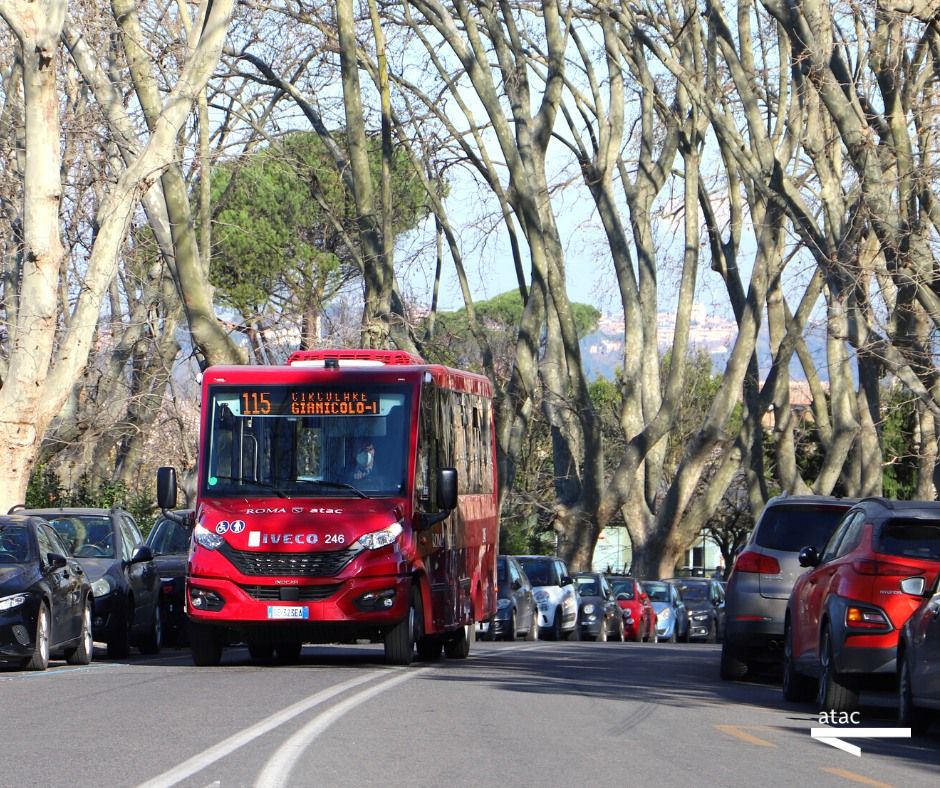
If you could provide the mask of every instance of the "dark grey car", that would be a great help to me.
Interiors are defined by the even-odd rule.
[[[680,587],[684,603],[688,612],[690,627],[689,631],[691,640],[703,640],[710,643],[723,641],[726,622],[724,586],[716,579],[706,578],[673,578],[671,581]]]
[[[497,559],[497,611],[493,618],[479,625],[478,634],[487,639],[494,640],[498,639],[512,641],[521,636],[530,641],[538,639],[539,615],[538,606],[534,596],[534,589],[523,568],[513,556],[499,555]]]
[[[625,638],[624,629],[624,618],[611,587],[604,574],[596,572],[583,572],[573,575],[580,599],[579,622],[581,638],[604,642],[611,640],[623,642]]]
[[[722,648],[720,674],[724,680],[741,679],[753,665],[778,668],[782,665],[782,650],[787,602],[797,577],[806,570],[799,565],[798,555],[803,546],[812,545],[822,551],[842,516],[857,500],[825,496],[797,496],[783,495],[769,499],[745,544],[736,557],[725,591],[726,624]]]
[[[16,509],[16,513],[42,516],[49,522],[72,557],[76,559],[89,579],[94,597],[93,639],[107,643],[108,658],[123,658],[127,656],[131,645],[135,643],[143,653],[158,653],[161,643],[161,613],[158,601],[158,578],[151,549],[144,544],[144,538],[130,513],[119,507],[108,508],[78,508]]]

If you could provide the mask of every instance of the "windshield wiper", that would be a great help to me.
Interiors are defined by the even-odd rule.
[[[291,497],[287,493],[270,483],[254,480],[221,475],[215,475],[214,478],[238,483],[240,485],[253,485],[260,488],[270,490],[280,497],[285,498]]]

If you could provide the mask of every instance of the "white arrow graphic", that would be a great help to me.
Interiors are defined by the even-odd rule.
[[[854,738],[911,738],[911,728],[836,728],[824,727],[824,728],[811,728],[811,737],[828,745],[844,751],[857,757],[861,757],[861,749],[857,746],[844,741],[839,737]]]

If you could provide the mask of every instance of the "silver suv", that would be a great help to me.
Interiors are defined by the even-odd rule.
[[[782,495],[769,499],[745,544],[736,557],[727,585],[725,602],[726,620],[720,667],[721,678],[727,680],[741,679],[756,663],[778,669],[782,664],[782,649],[786,608],[796,578],[806,570],[799,565],[798,554],[804,546],[813,545],[822,550],[844,513],[855,503],[856,499],[821,496],[798,496]]]

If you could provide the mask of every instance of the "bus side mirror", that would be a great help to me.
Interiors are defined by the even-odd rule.
[[[158,505],[162,510],[166,510],[175,508],[177,503],[177,482],[176,471],[174,467],[161,467],[157,469],[157,499]]]
[[[446,519],[457,506],[457,470],[453,468],[441,468],[437,474],[437,499],[441,510],[433,513],[417,513],[414,522],[416,530],[425,530],[433,525]]]
[[[458,486],[457,471],[455,468],[441,468],[438,472],[437,486],[438,494],[438,501],[441,508],[450,511],[457,507]]]

